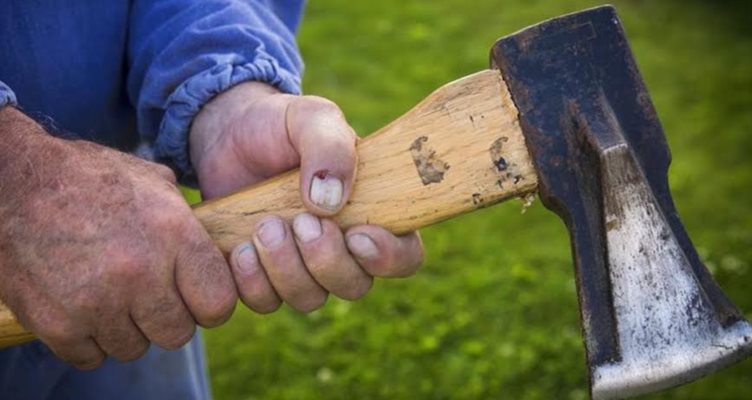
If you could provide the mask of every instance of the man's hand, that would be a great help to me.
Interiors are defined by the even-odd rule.
[[[5,107],[0,112],[0,296],[24,326],[32,331],[61,358],[81,368],[92,368],[100,364],[107,354],[122,360],[131,360],[143,354],[151,341],[167,349],[179,348],[193,336],[196,322],[207,327],[219,325],[231,315],[238,296],[229,267],[177,190],[174,176],[168,168],[90,143],[79,141],[66,141],[48,136],[42,128],[16,109]]]
[[[328,217],[334,215],[342,208],[351,192],[357,163],[355,145],[357,138],[338,107],[330,101],[319,97],[286,95],[263,83],[250,82],[239,85],[219,96],[205,106],[194,121],[190,138],[191,159],[197,171],[201,189],[205,198],[225,195],[244,186],[264,180],[299,166],[301,173],[300,189],[302,200],[310,212],[298,215],[291,224],[273,215],[260,221],[252,238],[233,249],[230,262],[240,296],[246,305],[260,313],[273,312],[284,301],[297,310],[309,312],[324,304],[329,292],[345,299],[359,299],[370,289],[373,277],[398,277],[412,275],[422,262],[422,244],[416,232],[398,238],[380,227],[368,225],[353,227],[345,233]]]

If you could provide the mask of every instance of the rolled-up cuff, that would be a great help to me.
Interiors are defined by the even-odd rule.
[[[181,182],[195,185],[195,172],[190,161],[188,146],[188,135],[192,121],[203,105],[217,95],[240,83],[248,81],[258,81],[270,84],[287,93],[298,94],[302,91],[299,76],[279,67],[275,60],[269,57],[258,56],[252,63],[238,65],[224,64],[215,66],[198,74],[187,80],[170,95],[154,146],[154,155],[156,159],[173,167],[180,177]]]
[[[17,105],[17,100],[14,92],[7,85],[0,81],[0,108],[1,108],[7,105]]]

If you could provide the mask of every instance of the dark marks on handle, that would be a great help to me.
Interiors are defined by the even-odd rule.
[[[507,159],[503,156],[504,143],[508,142],[508,137],[502,136],[494,141],[490,146],[489,151],[492,163],[494,168],[498,174],[499,178],[496,183],[500,189],[504,189],[504,184],[511,180],[513,184],[517,184],[520,180],[524,179],[522,175],[518,173],[516,163],[509,163]]]
[[[409,149],[418,172],[424,186],[434,183],[438,183],[442,181],[446,172],[450,167],[448,163],[436,157],[435,150],[426,145],[428,138],[424,135],[414,140]]]

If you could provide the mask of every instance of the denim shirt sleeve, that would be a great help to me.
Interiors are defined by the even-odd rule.
[[[17,100],[13,91],[7,85],[0,81],[0,108],[1,108],[7,105],[17,105]]]
[[[288,93],[299,94],[303,66],[294,35],[303,7],[303,0],[134,0],[131,14],[128,49],[129,69],[127,80],[128,94],[137,111],[138,128],[142,141],[152,146],[154,158],[173,167],[185,183],[195,178],[188,154],[188,134],[192,120],[204,104],[218,94],[241,82],[253,80],[267,82]]]

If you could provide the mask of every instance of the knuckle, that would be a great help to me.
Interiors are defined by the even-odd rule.
[[[186,201],[176,187],[172,187],[167,190],[162,186],[152,186],[148,197],[143,200],[145,204],[143,208],[145,214],[141,217],[147,222],[151,222],[152,226],[168,228],[182,227],[184,222],[189,219],[185,217],[191,214],[191,210]]]
[[[330,100],[323,97],[312,95],[306,95],[299,98],[298,105],[306,110],[306,111],[318,114],[333,115],[341,118],[344,114],[337,104]]]
[[[76,368],[83,371],[89,371],[100,367],[104,362],[107,356],[103,355],[98,356],[84,359],[80,359],[70,360],[64,358],[64,361],[71,363]]]
[[[248,307],[257,313],[262,314],[269,314],[279,309],[282,303],[279,299],[269,297],[268,298],[248,300],[244,302]]]
[[[184,326],[176,328],[172,328],[171,332],[163,338],[153,341],[159,346],[167,350],[176,350],[182,347],[190,341],[195,334],[196,328],[195,324],[187,324]]]
[[[74,324],[67,318],[50,318],[38,324],[40,328],[38,331],[39,336],[49,342],[64,345],[75,342],[77,338]]]
[[[67,343],[53,343],[45,342],[56,356],[63,361],[74,366],[76,368],[82,370],[91,370],[100,366],[106,360],[106,355],[93,344],[89,344],[79,341],[72,341]]]
[[[295,309],[301,312],[305,313],[309,313],[314,311],[322,307],[326,302],[329,294],[323,291],[319,291],[314,293],[309,293],[293,302],[290,302],[290,305]]]
[[[331,271],[336,268],[336,264],[333,259],[325,254],[320,254],[315,257],[311,254],[307,254],[304,260],[305,266],[311,275],[315,277],[327,276],[331,275]]]
[[[79,315],[84,313],[93,315],[100,310],[102,305],[100,296],[95,293],[90,287],[83,287],[68,295],[69,296],[66,306],[72,313]]]
[[[345,286],[343,290],[338,296],[346,300],[356,300],[360,299],[368,293],[372,287],[373,283],[373,279],[371,277],[367,277],[358,281],[357,283]]]
[[[240,295],[243,303],[250,309],[259,314],[268,314],[278,310],[282,303],[280,299],[274,291],[270,288],[261,288],[257,287],[249,287],[242,291]]]
[[[127,362],[136,360],[140,358],[145,354],[148,349],[148,345],[140,345],[130,349],[122,353],[112,354],[117,360],[123,362]]]
[[[342,239],[325,233],[323,237],[317,242],[302,251],[303,260],[306,268],[313,277],[330,277],[336,279],[342,270],[350,261],[351,257],[345,248],[341,245]],[[336,225],[332,227],[332,223],[328,220],[324,220],[323,228],[325,232],[331,232],[335,229],[339,229]]]
[[[213,296],[205,301],[203,305],[202,315],[200,319],[201,325],[207,327],[215,327],[220,325],[227,321],[232,314],[236,304],[237,298],[236,291],[227,289],[220,292],[220,294]]]
[[[159,232],[167,231],[168,232],[173,232],[182,228],[186,219],[183,210],[182,204],[179,206],[175,205],[176,201],[168,197],[161,207],[155,207],[149,218],[150,224]]]
[[[382,255],[374,259],[366,260],[360,262],[360,266],[370,275],[376,277],[389,277],[393,276],[394,272],[394,268],[395,264],[390,257],[386,257]]]
[[[124,285],[131,284],[140,280],[149,272],[149,261],[140,255],[130,254],[118,258],[109,268],[109,272],[114,279]]]
[[[122,341],[122,345],[110,352],[113,357],[122,362],[132,361],[139,358],[145,354],[149,347],[149,342],[141,337],[132,337],[134,338],[129,338]]]

